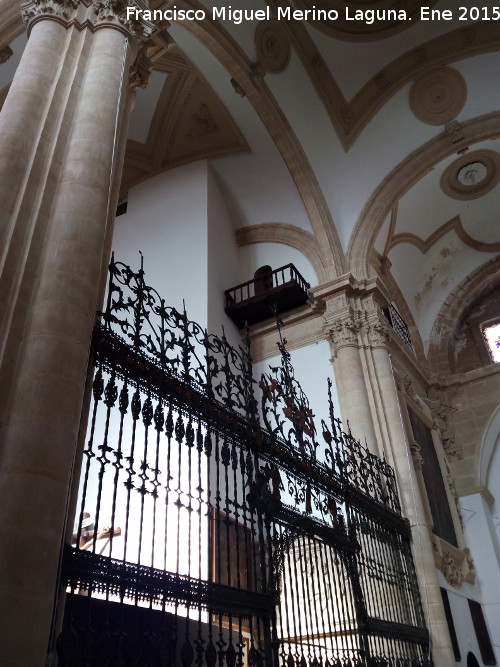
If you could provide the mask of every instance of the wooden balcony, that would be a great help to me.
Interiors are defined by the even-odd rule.
[[[271,317],[275,306],[278,313],[282,313],[302,305],[307,302],[309,285],[292,263],[274,270],[262,272],[252,280],[238,285],[225,291],[225,311],[235,324],[240,328],[244,327],[246,323],[250,325],[260,322]]]

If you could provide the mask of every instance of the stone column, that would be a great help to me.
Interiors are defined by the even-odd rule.
[[[365,375],[360,354],[361,345],[359,335],[362,323],[358,312],[349,309],[333,314],[324,330],[332,352],[332,360],[335,376],[336,386],[340,388],[339,399],[342,419],[348,421],[354,437],[366,444],[372,453],[378,454],[378,446],[371,409],[370,400],[365,381]]]
[[[0,295],[3,310],[2,333],[4,344],[0,358],[0,414],[1,418],[0,505],[4,510],[0,519],[0,616],[2,623],[0,650],[3,664],[18,667],[45,665],[59,561],[82,406],[90,338],[99,296],[100,277],[107,260],[123,146],[129,101],[128,74],[138,41],[148,36],[151,27],[125,20],[125,3],[115,0],[82,4],[75,0],[36,0],[23,8],[31,35],[0,117],[0,215],[6,222],[0,271]]]
[[[367,344],[365,350],[373,365],[374,375],[377,383],[375,399],[378,414],[383,416],[386,428],[380,431],[386,433],[387,440],[382,446],[390,464],[394,467],[397,476],[403,512],[410,522],[412,530],[414,560],[419,580],[423,606],[431,635],[434,663],[443,667],[455,665],[447,623],[442,603],[429,528],[416,476],[412,453],[418,463],[418,452],[412,452],[403,425],[399,400],[388,347],[391,337],[385,320],[378,309],[373,307],[367,314],[364,330],[365,339]]]

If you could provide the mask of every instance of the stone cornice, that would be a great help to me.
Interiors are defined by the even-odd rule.
[[[429,385],[434,388],[439,389],[447,389],[453,387],[480,381],[493,375],[500,374],[500,364],[491,362],[491,364],[480,368],[469,371],[465,373],[446,376],[438,374],[429,379]]]

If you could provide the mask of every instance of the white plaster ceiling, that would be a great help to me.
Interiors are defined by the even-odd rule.
[[[148,133],[158,100],[166,80],[167,74],[162,72],[152,71],[147,88],[138,91],[136,97],[134,107],[130,117],[128,136],[131,139],[140,143],[145,143],[147,139]]]
[[[322,197],[327,208],[322,225],[329,215],[345,253],[361,215],[377,189],[427,143],[444,135],[444,125],[428,125],[416,118],[409,106],[409,91],[415,77],[427,67],[421,46],[437,37],[445,44],[455,30],[456,43],[467,49],[470,36],[477,30],[487,28],[486,22],[476,25],[458,21],[456,0],[438,0],[433,6],[437,10],[453,9],[455,21],[411,22],[407,28],[391,36],[370,41],[345,41],[324,34],[309,24],[303,24],[303,38],[310,37],[337,89],[332,105],[340,109],[358,98],[368,101],[355,112],[364,121],[354,138],[346,142],[313,78],[310,61],[306,64],[298,41],[291,38],[291,59],[284,72],[264,75],[263,82],[285,120],[269,132],[275,118],[259,116],[254,92],[241,98],[229,80],[243,70],[231,63],[231,58],[219,60],[186,25],[172,24],[167,32],[219,98],[247,142],[250,151],[211,160],[236,228],[271,222],[288,223],[309,232],[318,227],[310,218],[311,198]],[[482,243],[500,243],[497,213],[500,208],[500,185],[486,195],[468,202],[452,199],[442,192],[439,181],[444,170],[457,156],[450,139],[449,156],[435,163],[428,157],[430,167],[385,205],[380,218],[387,221],[372,239],[378,252],[383,253],[389,228],[390,208],[397,205],[396,233],[409,232],[424,240],[455,216],[460,216],[465,232]],[[447,232],[425,254],[412,244],[400,243],[388,252],[393,274],[426,342],[435,317],[450,290],[495,254],[470,247],[453,231]],[[500,52],[498,39],[486,46],[436,57],[428,67],[451,66],[465,78],[468,93],[466,103],[455,119],[463,125],[485,114],[498,113],[500,105]],[[139,93],[128,136],[137,141],[145,141],[165,75],[154,71],[147,91]],[[237,26],[227,21],[222,23],[228,51],[234,47],[251,66],[258,61],[253,39],[257,22],[246,21]],[[308,178],[320,187],[317,191],[299,189],[303,179],[300,165],[283,152],[282,136],[291,130],[311,169]],[[405,57],[420,68],[394,81],[394,87],[380,97],[373,79],[384,68],[395,68]],[[0,88],[6,85],[14,70],[19,49],[16,40],[12,45],[16,56],[0,67]],[[259,9],[266,8],[264,0],[239,0],[233,7]],[[500,152],[500,140],[496,139],[469,146],[470,151],[481,148]],[[231,6],[227,0],[201,0],[208,11],[214,6]],[[496,3],[488,0],[480,5],[491,8]]]

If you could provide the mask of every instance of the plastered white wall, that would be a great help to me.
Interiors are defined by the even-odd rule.
[[[115,258],[138,268],[140,260],[139,250],[143,253],[147,283],[155,288],[165,299],[167,304],[182,310],[184,298],[189,317],[204,326],[207,322],[207,163],[202,161],[162,173],[136,186],[129,192],[127,212],[116,219],[113,246]]]

